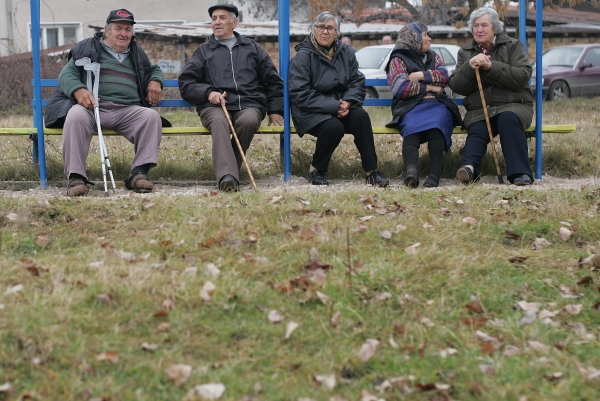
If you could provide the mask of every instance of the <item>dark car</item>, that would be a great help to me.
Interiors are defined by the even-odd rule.
[[[579,96],[600,96],[600,44],[592,44],[588,45],[574,45],[553,47],[542,54],[542,99],[549,100]],[[536,90],[536,70],[534,61],[531,88],[534,94]]]

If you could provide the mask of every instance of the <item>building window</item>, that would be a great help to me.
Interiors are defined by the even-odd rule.
[[[73,44],[77,43],[83,39],[82,23],[40,23],[40,45],[41,49],[47,49],[58,46]],[[29,38],[29,51],[31,51],[31,38]],[[32,28],[30,24],[28,28]]]

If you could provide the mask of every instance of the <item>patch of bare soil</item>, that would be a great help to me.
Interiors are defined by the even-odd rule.
[[[304,177],[292,176],[289,182],[285,183],[282,175],[256,180],[259,191],[276,193],[282,190],[307,193],[332,193],[363,189],[367,188],[362,177],[352,180],[341,180],[332,179],[329,186],[311,186]],[[600,178],[596,177],[576,178],[558,178],[545,175],[541,180],[536,180],[532,186],[519,187],[509,184],[506,179],[504,185],[500,185],[495,176],[485,176],[477,183],[473,184],[500,190],[506,188],[517,190],[539,190],[564,189],[579,190],[600,186]],[[109,197],[136,197],[140,196],[149,197],[164,195],[181,196],[205,196],[217,190],[216,182],[167,181],[163,182],[155,182],[155,191],[149,194],[140,195],[127,190],[118,184],[116,193],[109,189]],[[50,185],[45,189],[40,189],[39,183],[5,183],[0,188],[0,196],[10,198],[19,198],[34,197],[40,199],[49,199],[66,196],[66,182]],[[421,187],[409,191],[443,191],[447,189],[463,188],[464,186],[455,179],[442,179],[438,188],[428,189]],[[404,187],[401,177],[397,177],[390,180],[390,186],[385,190],[410,190]],[[105,194],[102,185],[98,185],[86,196],[97,198],[103,198]],[[240,188],[241,192],[250,192],[254,190],[250,181],[243,181]]]

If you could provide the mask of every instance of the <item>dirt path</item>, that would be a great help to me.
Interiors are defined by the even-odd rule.
[[[283,175],[257,180],[257,186],[261,192],[276,193],[282,190],[316,193],[321,192],[330,193],[364,189],[366,187],[362,179],[348,180],[330,180],[330,187],[310,186],[304,177],[292,176],[289,183],[283,183]],[[598,187],[600,183],[600,178],[594,177],[568,179],[545,176],[540,180],[536,180],[532,187],[518,187],[511,185],[499,185],[495,176],[485,176],[476,185],[481,185],[492,188],[506,188],[522,190],[527,189],[543,190],[560,189],[566,189],[579,190],[590,187]],[[41,199],[50,199],[58,197],[66,197],[64,183],[50,185],[44,190],[40,189],[37,183],[30,182],[26,183],[8,183],[4,182],[0,191],[0,196],[11,198],[35,197]],[[215,182],[178,182],[173,181],[169,182],[156,182],[155,192],[143,196],[173,195],[178,196],[201,196],[217,190]],[[439,188],[429,189],[420,187],[415,191],[442,191],[446,189],[463,187],[454,179],[442,179]],[[388,190],[408,190],[403,186],[401,178],[393,178]],[[110,192],[111,197],[123,197],[135,195],[122,187],[119,182],[117,193]],[[88,196],[97,197],[103,197],[102,184],[98,183]],[[242,182],[241,192],[254,191],[249,182]]]

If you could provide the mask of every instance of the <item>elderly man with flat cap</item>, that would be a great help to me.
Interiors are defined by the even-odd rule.
[[[268,54],[253,40],[243,37],[234,31],[237,25],[238,8],[231,4],[217,4],[208,9],[213,33],[206,42],[199,46],[188,60],[179,78],[179,86],[182,98],[195,105],[203,125],[211,131],[213,164],[220,191],[228,192],[239,190],[239,170],[243,159],[231,136],[229,123],[221,106],[226,105],[244,154],[248,149],[255,134],[266,114],[269,114],[269,124],[283,125],[283,82]]]
[[[63,150],[64,170],[69,180],[67,196],[81,196],[88,193],[88,184],[94,185],[87,178],[86,165],[91,139],[96,130],[94,112],[95,102],[93,94],[86,87],[87,70],[75,64],[78,59],[86,58],[100,64],[98,95],[100,121],[103,129],[112,129],[134,144],[135,156],[132,162],[130,175],[125,181],[126,189],[141,193],[153,191],[153,183],[147,178],[148,171],[157,165],[163,125],[170,126],[169,122],[162,119],[156,111],[150,108],[161,102],[163,74],[159,66],[151,63],[142,49],[138,47],[133,39],[134,15],[126,9],[110,11],[104,31],[80,42],[71,49],[68,62],[59,75],[59,88],[51,98],[46,108],[45,127],[63,127]]]

